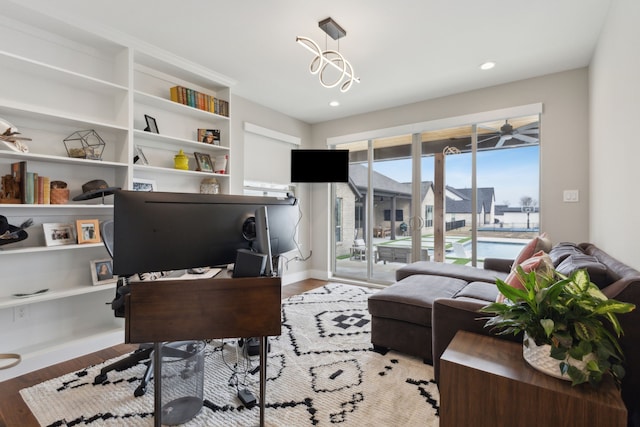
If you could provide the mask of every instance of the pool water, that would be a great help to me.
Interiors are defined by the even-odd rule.
[[[494,258],[498,258],[515,259],[519,253],[526,244],[526,242],[507,242],[485,241],[478,241],[477,246],[477,259]],[[468,254],[471,254],[471,242],[466,242],[464,247]]]

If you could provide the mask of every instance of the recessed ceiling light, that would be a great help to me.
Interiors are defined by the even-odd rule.
[[[329,103],[329,106],[334,107],[336,107],[340,105],[340,103],[339,102],[334,100]]]
[[[491,61],[489,61],[480,65],[480,69],[483,70],[487,70],[491,69],[495,67],[496,63]]]

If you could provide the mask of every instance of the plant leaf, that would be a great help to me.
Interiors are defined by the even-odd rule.
[[[553,331],[554,330],[554,326],[555,324],[553,320],[545,318],[540,320],[540,324],[541,324],[547,337],[549,337]]]

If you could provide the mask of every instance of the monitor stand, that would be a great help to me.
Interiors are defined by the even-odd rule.
[[[267,260],[265,268],[265,276],[270,277],[274,276],[273,260],[268,222],[267,206],[262,206],[255,210],[256,240],[258,252],[262,253],[267,255]]]

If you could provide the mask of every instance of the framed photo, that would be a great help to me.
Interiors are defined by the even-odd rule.
[[[198,141],[201,142],[214,145],[220,145],[220,129],[204,129],[198,128]]]
[[[158,134],[159,133],[157,125],[155,118],[152,117],[145,114],[145,119],[147,126],[144,130],[149,132]]]
[[[79,244],[92,243],[98,243],[101,241],[99,227],[99,221],[96,219],[82,219],[76,221],[76,230]]]
[[[194,156],[196,161],[198,171],[209,172],[213,172],[213,163],[211,158],[209,154],[194,152]]]
[[[62,223],[43,223],[43,228],[46,246],[53,246],[75,244],[76,242],[73,226],[72,224]]]
[[[117,282],[118,276],[113,274],[113,265],[111,259],[102,259],[100,260],[96,260],[90,261],[91,272],[93,285],[100,285],[113,283]]]
[[[149,192],[152,191],[156,191],[156,181],[152,180],[145,179],[139,178],[133,178],[133,191],[145,191]]]
[[[133,162],[135,164],[149,165],[149,163],[146,157],[143,152],[142,148],[138,146],[135,146],[135,150]]]

